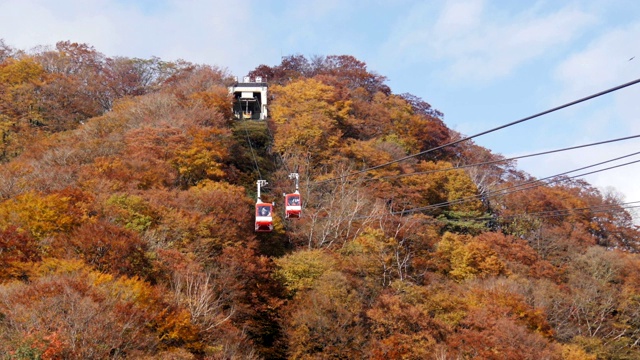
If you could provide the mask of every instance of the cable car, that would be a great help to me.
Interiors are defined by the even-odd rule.
[[[301,199],[300,194],[298,190],[299,186],[299,173],[291,173],[288,178],[295,180],[295,192],[290,194],[283,194],[285,198],[285,218],[301,218]]]
[[[292,194],[285,194],[285,218],[300,218],[301,214],[301,201],[300,194],[296,192]]]
[[[268,184],[266,180],[257,180],[257,195],[255,219],[255,232],[271,232],[273,229],[273,217],[272,219],[273,205],[271,204],[262,202],[260,195],[261,186],[265,186]]]
[[[271,232],[273,229],[273,221],[272,214],[273,208],[272,204],[266,203],[256,203],[256,207],[255,230],[257,232]]]

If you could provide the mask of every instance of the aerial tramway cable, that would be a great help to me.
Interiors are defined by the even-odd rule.
[[[491,191],[486,193],[456,200],[449,201],[422,207],[394,212],[391,214],[398,215],[403,215],[408,213],[419,212],[440,208],[463,203],[470,201],[477,200],[483,197],[503,195],[506,195],[514,192],[526,190],[556,182],[568,180],[573,178],[580,177],[629,165],[640,162],[640,160],[637,160],[597,170],[565,178],[554,180],[549,183],[543,181],[554,178],[578,171],[597,166],[624,158],[640,154],[640,152],[636,152],[630,154],[594,164],[554,175],[505,188]]]
[[[578,211],[606,212],[615,212],[628,209],[640,208],[640,205],[629,205],[632,204],[639,203],[640,201],[635,201],[619,204],[599,205],[595,206],[578,208],[571,208],[560,210],[552,210],[518,214],[502,216],[500,218],[504,220],[505,219],[519,218],[520,217],[535,215],[537,217],[554,217],[565,216]],[[459,220],[472,221],[481,221],[496,220],[492,217],[476,217],[474,218],[463,218]]]
[[[316,183],[322,183],[341,179],[364,173],[412,158],[422,155],[478,137],[533,119],[589,100],[593,99],[636,84],[640,83],[640,79],[637,79],[611,88],[570,102],[512,122],[463,138],[417,153],[410,155],[375,166],[353,172],[349,174],[321,181]]]
[[[282,156],[283,155],[278,152],[275,152],[279,159],[280,159],[280,163],[284,166],[285,170],[287,173],[291,173],[291,171],[289,169],[287,164]],[[269,125],[266,121],[268,120],[265,120],[265,125],[271,141],[275,141],[275,137],[269,126]],[[296,170],[295,172],[297,172],[297,167]]]
[[[261,199],[261,187],[265,186],[269,183],[266,180],[262,179],[262,175],[260,171],[255,152],[247,129],[245,120],[241,120],[243,123],[243,127],[252,156],[256,170],[258,174],[259,178],[256,182],[257,188],[257,195],[255,207],[255,232],[270,232],[274,230],[272,212],[273,214],[273,205],[269,203],[264,203]]]
[[[640,135],[635,135],[593,143],[558,149],[541,152],[502,159],[478,163],[469,164],[446,168],[441,169],[437,169],[419,172],[394,175],[365,179],[364,181],[382,180],[419,175],[423,175],[447,171],[457,170],[462,169],[506,162],[524,158],[550,154],[565,151],[605,144],[632,139],[640,137]]]
[[[611,88],[564,104],[512,122],[466,137],[451,142],[414,154],[410,155],[378,165],[367,168],[341,176],[316,182],[318,184],[342,179],[356,175],[361,174],[425,154],[466,141],[539,117],[607,94],[640,83],[640,79],[637,79]],[[556,152],[569,150],[606,143],[640,137],[640,135],[636,135],[623,138],[561,149],[494,161],[476,164],[466,165],[449,169],[442,169],[437,171],[443,171],[468,167],[486,165],[528,157],[548,154]],[[474,197],[436,204],[430,206],[400,211],[390,213],[393,215],[403,215],[409,213],[428,210],[472,200],[488,194],[486,193]],[[569,179],[632,164],[640,161],[639,160],[571,177]],[[637,154],[635,153],[615,159],[552,176],[557,177],[572,172],[584,169]],[[245,126],[245,129],[256,167],[259,173],[257,161]],[[539,183],[534,187],[541,186],[543,181],[551,177],[541,179],[529,183]],[[491,192],[488,195],[493,195],[498,193],[505,194],[505,189]],[[528,185],[527,183],[512,187],[516,188]],[[533,188],[529,187],[513,191],[527,190],[525,189]],[[284,159],[281,159],[285,168]]]
[[[261,200],[261,187],[265,186],[269,183],[262,178],[253,146],[245,123],[243,126],[251,152],[256,170],[260,178],[256,181],[257,189],[257,198],[255,208],[255,232],[270,232],[274,230],[273,217],[273,208],[276,203],[266,203]],[[291,194],[284,194],[285,206],[285,218],[300,218],[301,214],[301,200],[298,188],[298,182],[299,176],[296,171],[288,176],[295,180],[295,192]],[[268,132],[273,140],[273,135],[267,123],[265,123]],[[288,168],[281,155],[280,158],[281,162],[285,168]]]
[[[491,197],[508,195],[515,192],[527,190],[546,185],[592,174],[640,162],[640,160],[633,161],[597,170],[564,178],[558,178],[559,177],[574,172],[586,169],[640,154],[640,152],[636,152],[590,165],[550,176],[540,179],[533,180],[501,189],[491,191],[481,194],[459,199],[416,208],[406,209],[389,213],[392,215],[407,215],[413,213],[431,210],[481,199],[483,197]],[[379,217],[377,216],[362,216],[361,218]],[[549,182],[545,182],[545,180],[557,178]]]
[[[244,130],[246,135],[247,141],[249,145],[252,156],[256,170],[258,173],[260,179],[262,179],[262,176],[260,171],[255,153],[252,145],[248,131],[246,127],[246,123],[244,121],[246,121],[247,120],[243,120],[243,127]]]

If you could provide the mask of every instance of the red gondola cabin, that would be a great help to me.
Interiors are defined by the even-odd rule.
[[[271,204],[267,203],[257,203],[256,206],[255,231],[258,232],[271,232],[273,229],[273,224],[272,213],[273,209]]]
[[[289,194],[285,195],[285,218],[301,218],[301,201],[300,194],[296,193],[292,193],[294,194]]]

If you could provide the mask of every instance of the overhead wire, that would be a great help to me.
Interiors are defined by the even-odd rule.
[[[395,215],[429,210],[458,204],[479,199],[483,197],[490,197],[496,194],[501,195],[506,195],[514,192],[531,189],[537,187],[571,179],[576,177],[580,177],[603,171],[610,170],[619,167],[633,164],[640,161],[640,160],[630,162],[566,178],[561,178],[551,182],[543,182],[546,180],[559,177],[570,173],[586,169],[640,154],[640,151],[608,160],[562,173],[553,175],[540,179],[530,181],[505,188],[466,198],[431,205],[426,207],[410,209],[394,212],[391,213]],[[504,159],[453,167],[442,169],[438,169],[415,173],[395,175],[364,180],[364,181],[377,180],[392,178],[415,175],[420,175],[446,171],[462,169],[470,167],[480,166],[509,161],[517,159],[549,154],[593,146],[632,139],[640,137],[640,135],[634,135],[625,137],[570,147],[542,152]],[[534,185],[526,187],[528,185]]]
[[[464,142],[532,119],[587,101],[636,84],[640,83],[640,79],[637,79],[599,92],[532,115],[479,133],[456,140],[424,151],[344,175],[324,180],[315,182],[317,184],[338,180],[364,173],[400,162],[412,158]],[[566,174],[620,159],[626,157],[638,154],[634,153],[628,155],[596,164],[530,182],[529,184],[538,183],[538,185],[520,189],[505,193],[505,189],[501,189],[493,192],[483,194],[473,197],[433,205],[426,207],[405,210],[397,212],[392,212],[393,215],[404,214],[457,204],[463,201],[469,201],[484,196],[493,195],[497,193],[507,194],[513,192],[528,189],[542,185],[544,180],[554,177],[558,177]],[[529,157],[542,155],[565,151],[619,141],[640,137],[640,135],[636,135],[627,137],[549,151],[509,158],[474,164],[465,165],[447,169],[439,169],[434,171],[422,172],[422,174],[438,171],[444,171],[469,167],[487,165]],[[632,164],[640,161],[639,160],[574,176],[567,178],[556,180],[557,181],[565,180]],[[404,174],[396,177],[404,176],[417,175],[418,173]],[[512,187],[516,188],[528,185],[525,183]],[[377,178],[377,179],[390,178],[390,177]]]
[[[628,209],[639,208],[640,205],[629,205],[632,204],[640,203],[640,201],[633,201],[624,203],[616,204],[600,205],[588,207],[576,208],[571,208],[559,210],[551,210],[527,213],[523,213],[503,216],[500,216],[501,219],[509,219],[527,216],[548,217],[554,217],[565,216],[578,211],[607,212],[619,211]],[[474,221],[484,221],[495,220],[494,217],[486,217],[464,218],[459,220]]]
[[[430,174],[435,173],[476,167],[500,163],[531,157],[544,155],[583,148],[605,144],[632,139],[640,137],[640,134],[614,139],[576,146],[558,149],[535,153],[508,158],[488,161],[444,168],[418,172],[394,175],[385,176],[367,179],[363,179],[365,181],[383,180],[404,177]]]
[[[334,181],[364,173],[400,162],[412,158],[432,152],[450,146],[466,141],[524,122],[580,103],[593,99],[630,86],[640,83],[640,79],[634,80],[591,95],[561,105],[538,113],[494,128],[469,136],[414,154],[410,155],[378,165],[367,168],[344,175],[316,182],[319,183]]]
[[[620,204],[603,205],[599,205],[591,207],[574,208],[559,210],[552,210],[529,213],[524,213],[509,215],[500,215],[499,217],[489,216],[462,218],[456,219],[460,221],[488,221],[500,219],[506,219],[522,217],[529,215],[534,215],[538,217],[545,217],[564,216],[576,211],[584,211],[589,210],[593,212],[617,212],[628,209],[640,208],[640,205],[631,206],[627,204],[639,203],[640,201],[634,201]],[[384,217],[390,215],[398,215],[395,213],[383,213],[385,214],[362,216],[357,217],[354,219],[377,218]],[[441,220],[435,218],[431,220],[436,222]]]
[[[291,172],[281,153],[277,152],[275,152],[280,161],[280,163],[284,166],[285,170],[287,173],[291,173]],[[275,137],[273,132],[269,126],[269,124],[266,119],[265,122],[265,126],[269,135],[270,139],[270,140],[275,142]]]
[[[260,171],[255,153],[252,145],[248,131],[246,125],[246,121],[248,120],[242,120],[243,124],[243,126],[250,149],[253,159],[256,170],[258,173],[260,179],[262,179],[262,176]]]
[[[489,191],[483,194],[476,195],[460,199],[434,204],[428,206],[415,208],[394,212],[391,214],[398,215],[403,215],[408,213],[419,212],[455,205],[471,201],[480,199],[484,197],[490,197],[498,195],[507,195],[516,192],[530,189],[544,185],[548,185],[555,182],[565,181],[571,179],[609,170],[620,167],[629,165],[640,162],[640,160],[633,161],[597,170],[565,178],[559,178],[561,176],[578,171],[601,165],[628,157],[640,154],[640,152],[637,152],[619,157],[594,164],[561,173],[511,186],[506,188]],[[553,178],[558,178],[550,182],[545,182],[545,181]]]

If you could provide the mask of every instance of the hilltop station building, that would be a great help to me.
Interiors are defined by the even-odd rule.
[[[260,75],[253,78],[245,76],[240,83],[236,77],[236,83],[229,87],[229,92],[234,96],[233,105],[233,112],[236,119],[243,119],[264,120],[268,117],[267,108],[267,84]]]

